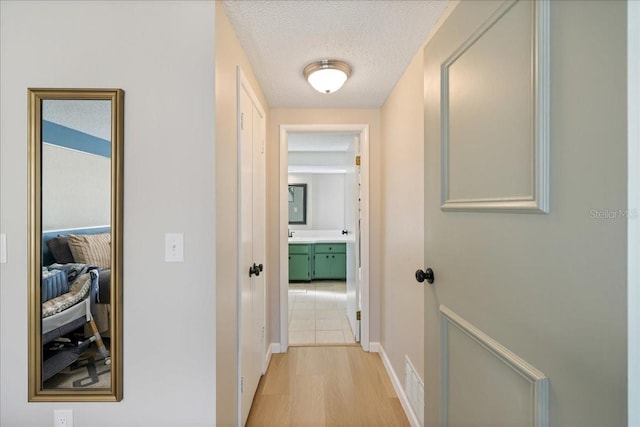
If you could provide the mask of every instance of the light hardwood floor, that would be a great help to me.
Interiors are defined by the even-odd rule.
[[[268,371],[260,381],[246,426],[410,426],[380,358],[378,354],[365,352],[357,345],[331,346],[290,347],[287,354],[273,354]]]

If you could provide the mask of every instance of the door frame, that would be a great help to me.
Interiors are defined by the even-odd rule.
[[[369,332],[370,328],[369,291],[369,202],[370,198],[369,175],[369,124],[337,125],[306,125],[286,124],[280,126],[280,139],[279,222],[280,286],[280,352],[286,352],[288,348],[288,288],[289,284],[288,275],[288,240],[287,236],[288,226],[288,136],[290,132],[301,133],[344,132],[352,132],[360,136],[361,212],[360,242],[361,250],[361,257],[360,296],[361,300],[360,343],[364,351],[369,351],[370,345]]]
[[[640,408],[637,404],[640,400],[640,333],[640,265],[637,260],[640,255],[640,127],[636,119],[640,116],[640,2],[628,1],[627,6],[628,33],[627,38],[627,73],[628,109],[627,113],[628,141],[628,200],[627,231],[628,235],[627,244],[627,282],[628,328],[627,335],[628,355],[627,359],[628,381],[627,403],[628,411],[628,426],[635,426],[640,425]]]

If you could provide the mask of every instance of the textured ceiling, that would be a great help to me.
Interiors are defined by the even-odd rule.
[[[382,105],[446,6],[447,0],[344,0],[330,1],[308,0],[224,0],[225,10],[248,57],[271,108],[377,108]],[[352,76],[340,91],[329,95],[316,92],[304,79],[302,71],[306,64],[321,59],[339,59],[347,61],[353,68]]]

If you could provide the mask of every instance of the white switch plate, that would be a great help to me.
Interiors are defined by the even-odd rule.
[[[1,232],[0,237],[0,263],[7,263],[7,258],[6,239],[6,234]]]
[[[165,233],[165,262],[184,262],[184,233]]]
[[[73,410],[54,410],[54,427],[73,427]]]

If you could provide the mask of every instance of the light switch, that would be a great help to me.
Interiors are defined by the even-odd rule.
[[[6,234],[2,233],[0,235],[0,263],[7,263],[7,257],[6,238]]]
[[[184,262],[184,233],[165,233],[165,262]]]

